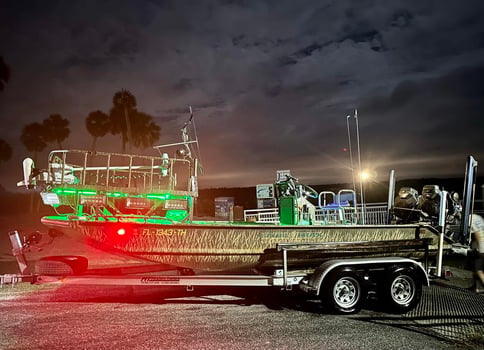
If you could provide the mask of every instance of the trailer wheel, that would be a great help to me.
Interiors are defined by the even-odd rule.
[[[356,313],[360,311],[366,298],[366,292],[361,281],[361,279],[355,272],[351,271],[340,270],[331,274],[328,278],[327,282],[324,283],[325,293],[324,292],[325,301],[332,310],[338,313],[347,314]]]
[[[383,287],[382,294],[384,301],[391,311],[400,313],[404,313],[410,311],[416,307],[420,301],[422,292],[422,284],[412,269],[406,268],[392,272],[384,282]]]
[[[88,267],[88,259],[84,257],[80,256],[52,256],[44,257],[38,260],[35,265],[35,270],[37,274],[46,275],[56,276],[77,275],[84,273]]]

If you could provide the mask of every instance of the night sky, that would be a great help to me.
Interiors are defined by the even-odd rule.
[[[21,160],[29,154],[20,141],[22,127],[57,113],[70,120],[71,135],[63,144],[64,148],[89,149],[92,140],[85,127],[85,118],[93,110],[109,111],[115,91],[126,88],[136,97],[139,110],[150,114],[162,129],[160,143],[176,141],[181,127],[188,118],[188,105],[193,107],[205,174],[200,180],[201,188],[250,186],[274,182],[276,170],[288,169],[304,182],[312,184],[351,182],[347,133],[347,115],[358,114],[362,166],[371,170],[378,180],[386,180],[391,169],[395,169],[399,178],[464,176],[466,156],[470,154],[484,163],[484,1],[323,1],[262,0],[252,1],[158,1],[154,0],[70,1],[4,1],[0,3],[0,54],[11,68],[11,78],[0,95],[0,137],[12,145],[14,153],[10,161],[0,164],[0,185],[11,191],[22,177]],[[120,137],[109,136],[99,140],[97,150],[121,152]],[[45,167],[48,148],[39,159],[39,167]]]

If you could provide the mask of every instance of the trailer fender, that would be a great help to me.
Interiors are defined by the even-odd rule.
[[[410,267],[414,269],[420,283],[429,287],[429,281],[428,276],[423,267],[419,263],[414,260],[406,258],[383,257],[381,258],[344,259],[330,260],[325,262],[318,267],[309,277],[302,287],[303,290],[314,295],[321,295],[321,289],[325,281],[331,274],[333,272],[340,269],[351,270],[360,270],[367,271],[381,269],[388,269],[394,272],[397,270]]]

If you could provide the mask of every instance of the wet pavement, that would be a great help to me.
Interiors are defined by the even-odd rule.
[[[157,349],[161,348],[174,349],[302,349],[366,349],[371,348],[396,349],[484,349],[484,296],[456,286],[450,281],[433,281],[429,288],[424,288],[422,300],[416,309],[404,315],[390,314],[371,304],[357,315],[341,316],[327,313],[317,300],[307,299],[298,294],[277,292],[266,288],[201,288],[191,292],[179,287],[82,286],[66,285],[31,285],[23,282],[15,287],[6,286],[0,290],[0,327],[1,349]]]
[[[421,303],[413,310],[403,315],[379,314],[373,314],[359,318],[371,323],[390,325],[447,340],[460,345],[466,344],[473,348],[484,349],[484,295],[475,293],[465,288],[453,286],[449,281],[434,281],[429,288],[424,288]]]
[[[8,287],[0,290],[0,327],[1,349],[15,350],[26,349],[246,349],[419,349],[479,349],[482,345],[467,338],[451,339],[441,331],[442,324],[450,320],[463,326],[468,320],[477,321],[477,315],[471,316],[471,312],[450,312],[442,310],[434,298],[448,297],[455,300],[455,295],[447,294],[448,287],[434,286],[425,289],[423,302],[420,308],[406,315],[391,315],[379,310],[365,309],[357,315],[344,316],[327,314],[317,301],[294,297],[290,294],[272,293],[268,290],[231,288],[222,290],[204,288],[194,292],[187,292],[180,288],[141,288],[123,287],[31,285],[23,284],[14,288]],[[469,328],[464,326],[462,333],[468,335]],[[434,306],[440,310],[427,310]]]
[[[95,286],[33,285],[23,283],[14,287],[6,286],[0,290],[0,349],[156,349],[160,348],[175,349],[302,349],[366,349],[370,348],[393,349],[484,349],[484,295],[478,295],[467,289],[472,283],[472,272],[454,266],[443,268],[452,272],[447,279],[433,279],[429,288],[424,288],[421,302],[415,310],[403,315],[388,314],[372,303],[358,314],[348,316],[330,315],[321,307],[319,301],[254,288],[204,289],[188,292],[182,288]],[[123,257],[114,257],[110,260],[97,259],[97,251],[85,251],[86,247],[74,246],[61,240],[60,245],[37,252],[31,252],[33,256],[56,255],[69,244],[69,248],[73,253],[89,257],[89,261],[107,264],[126,263]],[[9,250],[3,248],[0,257],[0,273],[15,273],[19,270]]]

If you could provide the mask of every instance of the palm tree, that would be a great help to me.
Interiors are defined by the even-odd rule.
[[[86,119],[86,127],[90,135],[93,137],[92,150],[94,153],[96,146],[96,142],[98,137],[104,137],[110,130],[110,123],[109,116],[103,112],[99,110],[90,113]]]
[[[57,142],[58,148],[61,149],[62,147],[62,142],[69,136],[70,132],[69,125],[69,121],[65,118],[64,118],[59,114],[51,114],[48,118],[43,121],[44,133],[44,140],[48,142]]]
[[[0,162],[5,162],[9,160],[11,158],[12,154],[12,148],[5,140],[1,139],[0,140]]]
[[[2,56],[0,56],[0,91],[3,90],[7,82],[9,81],[10,77],[10,69],[8,65],[5,62]]]
[[[155,142],[159,139],[160,135],[160,127],[154,123],[151,116],[145,113],[141,112],[137,112],[134,116],[131,121],[132,129],[132,142],[133,146],[140,148],[145,148],[153,146]]]
[[[125,152],[126,146],[130,141],[131,135],[131,122],[130,118],[136,113],[136,98],[128,90],[123,90],[116,92],[113,98],[113,106],[109,114],[111,128],[110,132],[114,135],[121,134],[122,142],[122,151]]]
[[[39,123],[35,122],[23,127],[21,136],[21,140],[24,145],[27,149],[29,151],[34,153],[33,159],[36,163],[37,153],[43,151],[47,145],[46,141],[44,139],[45,134],[43,125]]]

